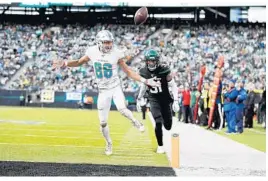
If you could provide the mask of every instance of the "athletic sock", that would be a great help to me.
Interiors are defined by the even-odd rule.
[[[156,123],[155,129],[155,133],[157,141],[159,146],[163,146],[163,137],[162,128],[162,124],[160,123]]]
[[[109,128],[107,124],[105,127],[101,127],[101,131],[106,141],[106,143],[112,143],[111,136],[110,138]]]

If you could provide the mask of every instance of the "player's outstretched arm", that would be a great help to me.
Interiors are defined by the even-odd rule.
[[[89,57],[86,55],[82,57],[78,60],[65,61],[63,60],[57,60],[53,61],[52,69],[66,67],[77,67],[83,64],[88,62],[89,61],[90,61]]]
[[[137,73],[130,68],[125,62],[123,59],[120,59],[119,62],[118,62],[120,66],[127,75],[129,77],[135,80],[136,81],[142,82],[143,83],[149,86],[154,87],[160,87],[161,85],[160,81],[157,81],[160,79],[154,78],[150,79],[146,79],[142,77]]]

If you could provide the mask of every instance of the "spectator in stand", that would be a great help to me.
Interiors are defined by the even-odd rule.
[[[257,122],[258,124],[262,124],[263,122],[263,117],[262,112],[263,114],[262,103],[262,98],[264,90],[263,89],[263,85],[259,82],[255,84],[255,87],[254,92],[256,96],[255,97],[255,102],[254,111],[256,114]]]
[[[260,88],[262,89],[257,92],[260,93],[260,99],[259,103],[257,107],[257,115],[258,123],[261,124],[262,124],[262,125],[265,129],[266,119],[265,121],[266,115],[265,117],[266,113],[266,90],[262,87]]]
[[[203,111],[202,110],[203,115],[201,120],[201,124],[204,126],[208,125],[209,109],[208,105],[209,101],[209,86],[208,82],[204,82],[203,88],[201,96],[202,101]]]
[[[225,100],[224,105],[224,110],[226,115],[226,119],[228,127],[227,131],[225,132],[228,134],[232,133],[236,133],[236,99],[238,95],[238,92],[235,87],[235,81],[233,78],[231,81],[230,79],[228,91],[224,96]]]
[[[248,95],[245,102],[245,123],[244,127],[247,128],[253,128],[253,124],[254,110],[254,106],[256,95],[254,92],[255,85],[253,83],[249,83],[248,90],[247,95],[248,93]]]
[[[191,124],[193,122],[191,113],[190,104],[191,98],[191,94],[190,89],[188,84],[186,82],[185,88],[182,92],[183,107],[184,111],[184,121],[185,123],[189,123],[188,118],[190,121]]]
[[[190,118],[192,118],[192,122],[195,123],[196,123],[197,120],[193,120],[194,116],[194,111],[196,103],[197,97],[199,93],[198,89],[197,88],[198,85],[197,84],[193,84],[191,94],[191,99],[190,104],[191,114]]]
[[[184,113],[183,104],[182,93],[184,89],[183,85],[180,85],[179,88],[179,95],[178,93],[179,99],[179,104],[180,108],[178,112],[178,121],[182,121],[182,118],[184,118]]]
[[[221,104],[222,111],[222,115],[221,113],[223,120],[222,119],[223,123],[222,128],[226,128],[225,127],[227,121],[226,120],[226,114],[224,112],[224,99],[225,101],[224,96],[225,94],[228,90],[228,85],[226,84],[221,84],[223,85],[221,97],[221,101],[222,105]]]
[[[261,111],[263,118],[263,126],[266,130],[266,88],[265,88],[262,95],[261,106]]]
[[[245,82],[240,79],[240,80],[237,81],[236,90],[238,91],[238,95],[236,99],[237,106],[236,109],[236,123],[237,129],[236,131],[241,134],[242,132],[243,134],[243,126],[244,110],[244,101],[245,101],[247,97],[247,93],[245,89],[244,88],[244,84]]]

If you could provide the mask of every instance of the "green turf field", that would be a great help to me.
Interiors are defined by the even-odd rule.
[[[253,129],[244,129],[244,133],[240,134],[231,134],[229,135],[225,134],[226,128],[221,131],[214,131],[221,135],[229,138],[240,143],[244,144],[248,146],[264,152],[266,152],[266,130],[259,125],[260,124],[255,123]]]
[[[266,152],[266,131],[265,129],[261,127],[261,125],[254,122],[254,128],[252,129],[244,129],[244,130],[243,134],[228,134],[230,135],[225,134],[227,128],[224,128],[220,131],[213,131],[216,133],[229,138],[233,140],[246,145],[253,148],[263,152]],[[208,128],[206,127],[208,126],[203,126],[204,129]]]
[[[161,155],[154,153],[157,145],[155,141],[153,128],[149,120],[144,121],[146,128],[145,133],[141,133],[133,127],[128,120],[115,111],[111,111],[109,117],[109,124],[111,136],[113,140],[113,155],[107,157],[104,153],[105,142],[100,132],[97,111],[82,110],[64,109],[32,108],[24,108],[0,107],[0,161],[7,161],[55,162],[74,163],[86,163],[101,164],[124,165],[157,166],[169,167],[169,163],[165,154]],[[137,118],[140,118],[140,113]]]

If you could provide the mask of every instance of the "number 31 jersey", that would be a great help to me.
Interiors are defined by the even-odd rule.
[[[171,72],[169,67],[165,67],[160,65],[153,71],[149,71],[147,67],[144,67],[140,69],[140,75],[146,79],[149,79],[154,77],[161,78],[161,87],[149,87],[148,85],[148,94],[149,100],[163,101],[168,102],[172,101],[172,98],[169,91],[168,84],[167,79],[166,81],[167,75]]]
[[[113,48],[109,53],[103,53],[99,50],[98,46],[92,46],[87,49],[86,54],[89,57],[94,69],[97,84],[99,89],[110,89],[116,87],[120,85],[120,79],[118,73],[118,60],[122,58],[124,58],[124,53],[118,49],[117,48]]]

